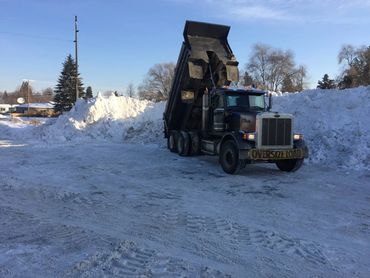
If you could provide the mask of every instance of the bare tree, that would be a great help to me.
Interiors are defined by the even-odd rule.
[[[50,87],[47,88],[42,90],[41,94],[43,95],[41,96],[48,97],[52,97],[53,95],[53,89]]]
[[[294,55],[291,50],[284,51],[280,49],[275,49],[267,45],[261,44],[256,44],[253,48],[248,64],[246,65],[246,69],[249,73],[262,89],[265,89],[277,91],[284,87],[289,87],[297,89],[299,88],[303,88],[304,80],[307,74],[307,71],[305,67],[301,66],[297,68],[295,66]]]
[[[339,82],[338,84],[339,88],[347,88],[361,86],[366,86],[370,84],[370,47],[363,46],[356,48],[351,45],[343,45],[338,55],[338,62],[340,63],[347,62],[339,78]]]
[[[296,90],[295,86],[294,85],[293,81],[291,77],[287,75],[284,79],[282,84],[281,91],[284,92],[295,92]]]
[[[7,97],[7,95],[6,90],[5,92],[1,92],[0,95],[0,102],[1,104],[6,103],[8,95]]]
[[[53,90],[51,87],[49,87],[47,88],[43,90],[42,89],[40,100],[42,102],[47,102],[52,101],[54,97]]]
[[[250,57],[249,62],[247,65],[247,71],[249,71],[252,75],[253,79],[260,83],[259,85],[263,87],[262,88],[266,89],[267,87],[267,80],[268,62],[271,50],[271,47],[267,45],[263,44],[255,44],[253,47],[251,56]]]
[[[133,84],[134,83],[130,82],[127,87],[126,92],[127,96],[131,97],[130,98],[134,97],[135,93],[135,89]]]
[[[355,60],[357,49],[356,51],[355,47],[349,44],[343,44],[341,48],[338,55],[338,60],[339,64],[346,62],[347,65],[350,66],[353,64],[354,58]]]
[[[307,70],[305,66],[301,65],[297,67],[299,68],[294,69],[293,72],[286,74],[281,85],[280,90],[283,92],[297,92],[301,91],[305,89],[306,85],[305,81],[307,76]]]
[[[285,77],[292,74],[294,71],[294,62],[293,53],[289,50],[285,52],[279,49],[272,50],[268,58],[268,71],[267,76],[268,84],[268,88],[272,90],[277,91],[279,87],[281,87]]]
[[[163,63],[161,64],[157,64],[150,68],[148,72],[146,77],[143,82],[138,88],[140,98],[144,99],[148,99],[154,101],[159,101],[166,100],[170,91],[174,75],[175,67],[175,63]]]
[[[302,91],[306,86],[305,82],[307,75],[307,70],[306,66],[302,65],[299,65],[297,69],[292,76],[293,81],[295,88],[296,91]]]
[[[23,98],[27,104],[29,101],[30,103],[37,102],[47,102],[53,100],[53,90],[52,88],[48,88],[44,89],[41,93],[34,90],[32,86],[29,83],[29,81],[23,81],[21,85],[16,88],[13,92],[9,92],[5,91],[2,95],[0,92],[0,97],[2,102],[4,103],[11,104],[17,104],[17,99],[19,98]]]

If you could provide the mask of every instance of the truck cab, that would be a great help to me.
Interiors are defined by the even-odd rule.
[[[236,89],[222,88],[214,91],[214,92],[211,96],[211,107],[213,115],[212,120],[212,129],[215,133],[229,131],[236,131],[243,130],[247,132],[254,132],[256,123],[255,119],[257,114],[268,110],[268,106],[266,102],[266,94],[264,91],[254,90],[246,90],[235,88]]]

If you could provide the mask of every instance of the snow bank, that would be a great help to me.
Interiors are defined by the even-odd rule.
[[[42,125],[47,120],[44,118],[38,118],[16,117],[12,117],[9,115],[0,115],[0,140],[13,140],[11,141],[19,140],[34,140],[35,138],[33,131],[36,127]]]
[[[40,128],[38,133],[44,141],[50,142],[57,141],[83,141],[87,139],[104,140],[122,142],[122,140],[127,142],[146,143],[160,143],[163,141],[162,124],[162,116],[164,108],[164,103],[155,103],[135,99],[123,96],[117,97],[113,95],[108,97],[104,97],[100,95],[90,101],[79,100],[73,109],[57,118],[50,121]]]
[[[273,101],[273,110],[286,112],[294,114],[295,119],[295,130],[304,134],[306,142],[308,143],[310,151],[310,157],[309,161],[313,163],[320,163],[336,167],[342,167],[358,169],[370,169],[370,87],[359,87],[359,88],[343,90],[327,90],[315,89],[293,94],[275,94]]]
[[[319,163],[332,166],[359,169],[370,169],[370,126],[369,122],[370,108],[370,86],[344,90],[309,90],[299,93],[274,94],[273,105],[273,110],[278,111],[292,113],[295,119],[295,131],[303,133],[310,149],[309,163]],[[133,99],[128,97],[119,97],[113,96],[105,97],[100,96],[87,102],[80,100],[72,110],[56,119],[52,119],[44,125],[32,129],[34,134],[49,144],[68,141],[105,140],[120,142],[164,144],[163,135],[162,116],[166,103],[155,103]]]

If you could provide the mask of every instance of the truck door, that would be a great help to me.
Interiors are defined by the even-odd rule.
[[[225,113],[224,100],[224,96],[219,94],[215,94],[212,99],[212,106],[214,107],[213,112],[213,130],[218,132],[226,130],[225,129]]]

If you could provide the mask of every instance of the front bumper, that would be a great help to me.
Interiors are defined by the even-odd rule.
[[[302,147],[304,148],[298,148],[283,150],[275,150],[257,149],[241,150],[239,155],[240,159],[256,160],[263,161],[271,161],[291,159],[300,159],[307,158],[308,156],[308,151],[307,147]]]
[[[249,159],[254,160],[274,160],[295,159],[300,159],[304,158],[304,149],[300,149],[280,150],[268,150],[262,149],[264,150],[257,149],[253,149],[248,152],[248,155]]]

